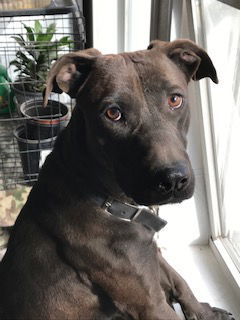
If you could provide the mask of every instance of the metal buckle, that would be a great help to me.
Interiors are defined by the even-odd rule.
[[[112,203],[110,200],[111,199],[106,199],[102,205],[101,207],[106,211],[108,212],[108,209],[111,207]]]
[[[141,213],[144,208],[145,207],[140,207],[134,215],[131,220],[135,220]]]

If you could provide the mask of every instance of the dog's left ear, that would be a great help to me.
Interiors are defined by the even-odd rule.
[[[78,92],[85,82],[91,69],[96,57],[102,54],[98,50],[92,48],[84,50],[78,51],[66,54],[61,57],[54,63],[49,72],[46,85],[46,89],[43,93],[44,101],[44,106],[46,106],[48,101],[49,96],[51,92],[61,93],[63,92],[67,93],[70,97],[74,98]]]
[[[174,63],[184,72],[186,76],[188,81],[191,79],[195,80],[199,80],[205,77],[210,77],[213,82],[218,83],[218,79],[216,71],[214,66],[210,58],[207,53],[193,42],[189,40],[178,40],[171,42],[166,42],[155,40],[150,43],[148,49],[161,48]]]

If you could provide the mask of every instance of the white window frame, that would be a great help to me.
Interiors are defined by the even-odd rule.
[[[203,157],[208,205],[212,236],[210,240],[210,246],[215,254],[217,259],[231,282],[236,293],[240,297],[240,263],[236,256],[231,248],[230,242],[227,238],[223,237],[224,233],[224,227],[221,223],[221,218],[220,194],[217,164],[215,136],[214,132],[212,108],[211,104],[209,79],[202,79],[197,86],[197,91],[201,117],[200,121],[202,144]],[[197,0],[190,0],[189,4],[192,17],[192,29],[194,34],[195,42],[204,48],[206,43],[204,36],[205,32],[201,9],[201,1]]]

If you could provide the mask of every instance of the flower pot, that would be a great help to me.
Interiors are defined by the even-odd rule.
[[[27,138],[34,139],[45,139],[56,136],[68,123],[70,117],[70,113],[67,106],[59,102],[53,100],[49,100],[47,106],[43,107],[43,99],[34,99],[25,102],[20,106],[20,110],[22,114],[26,119],[27,133]]]
[[[44,161],[46,156],[51,150],[56,140],[56,136],[46,139],[41,140],[31,139],[27,138],[27,130],[26,126],[22,125],[14,129],[14,135],[17,140],[20,153],[21,161],[25,180],[28,185],[33,185],[37,179],[40,168]]]

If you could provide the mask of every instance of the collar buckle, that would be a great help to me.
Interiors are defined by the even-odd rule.
[[[141,216],[141,213],[144,208],[145,207],[140,206],[142,207],[139,207],[139,208],[136,212],[131,219],[132,221],[133,219],[133,221],[137,219],[140,214]]]
[[[104,202],[101,207],[103,208],[101,209],[104,209],[105,211],[109,211],[108,210],[112,205],[112,201],[111,203],[110,199],[107,198]]]

